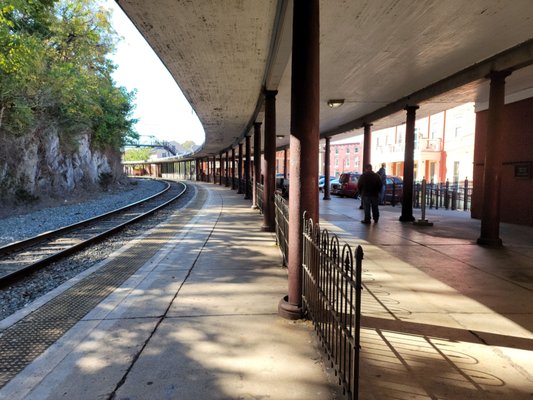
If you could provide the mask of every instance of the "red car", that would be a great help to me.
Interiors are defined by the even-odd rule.
[[[359,195],[358,190],[358,185],[357,187],[358,180],[361,174],[357,172],[352,173],[345,173],[341,174],[339,178],[339,182],[338,186],[334,192],[336,194],[341,197],[345,197],[343,196],[358,198]]]

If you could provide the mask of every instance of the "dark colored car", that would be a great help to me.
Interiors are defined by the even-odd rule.
[[[389,203],[393,205],[397,203],[401,203],[403,196],[403,182],[402,178],[393,176],[387,176],[386,181],[386,187],[384,201],[385,203]]]
[[[332,194],[336,194],[341,197],[345,197],[344,196],[357,198],[359,194],[358,191],[358,185],[357,187],[358,180],[361,174],[356,172],[354,173],[344,173],[340,175],[338,185],[332,186]]]
[[[289,193],[289,179],[285,178],[283,178],[283,174],[279,174],[277,174],[282,176],[280,177],[276,176],[276,190],[280,193],[282,197],[288,199]]]

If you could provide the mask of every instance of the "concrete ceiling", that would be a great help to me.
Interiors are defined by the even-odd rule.
[[[517,71],[507,78],[507,94],[515,97],[531,95],[533,84],[533,3],[529,0],[504,1],[500,0],[322,0],[320,10],[320,131],[322,137],[341,134],[360,127],[363,122],[373,123],[375,129],[402,123],[405,118],[403,107],[408,104],[420,104],[418,115],[423,116],[474,100],[480,104],[488,102],[488,81],[485,77],[492,70],[510,69]],[[198,115],[206,133],[206,141],[199,155],[213,154],[234,146],[247,134],[251,133],[253,122],[262,120],[262,88],[277,90],[277,133],[285,136],[277,142],[280,147],[288,144],[290,123],[290,64],[292,13],[292,0],[235,0],[213,1],[173,0],[116,0],[163,61]],[[345,99],[344,106],[333,109],[327,106],[327,99]]]

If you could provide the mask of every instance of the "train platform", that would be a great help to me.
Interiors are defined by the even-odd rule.
[[[287,275],[273,234],[259,231],[263,217],[235,192],[217,185],[190,184],[199,191],[190,205],[166,222],[119,251],[106,262],[72,281],[24,310],[1,322],[2,336],[11,336],[11,351],[21,353],[20,363],[24,362],[24,350],[33,347],[36,357],[0,390],[0,399],[208,399],[282,399],[321,400],[335,397],[337,386],[329,381],[309,321],[286,321],[277,315],[278,302],[287,292]],[[57,319],[68,320],[87,303],[92,303],[85,314],[65,329]],[[44,336],[53,336],[55,330],[64,329],[64,333],[46,343],[37,337],[41,328]],[[115,274],[129,274],[120,285],[110,281]],[[36,335],[22,340],[28,330],[31,326]],[[92,300],[101,291],[100,299]]]
[[[323,357],[309,321],[287,321],[277,316],[277,304],[287,291],[287,277],[273,234],[259,231],[263,217],[235,192],[219,185],[195,183],[197,194],[186,209],[176,213],[171,219],[121,249],[107,260],[0,323],[0,350],[16,353],[18,362],[0,391],[0,399],[315,399],[319,400],[342,399],[342,395]],[[400,207],[383,206],[379,224],[363,225],[358,200],[334,198],[320,203],[321,225],[350,244],[364,246],[360,399],[533,399],[533,228],[502,224],[503,249],[488,249],[474,244],[479,234],[479,221],[470,219],[467,213],[429,210],[427,216],[433,227],[399,223]]]
[[[498,249],[483,247],[475,244],[480,232],[480,221],[471,219],[468,212],[445,210],[426,210],[426,219],[433,227],[399,222],[401,207],[381,206],[379,223],[362,224],[363,211],[359,209],[359,200],[334,198],[329,201],[320,201],[321,226],[338,235],[341,240],[353,245],[360,244],[364,249],[361,347],[361,380],[360,391],[362,399],[480,399],[533,399],[533,227],[501,224],[501,238],[505,247]],[[421,211],[416,209],[413,213],[418,222],[421,218]]]

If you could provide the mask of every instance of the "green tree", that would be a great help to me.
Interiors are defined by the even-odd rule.
[[[0,11],[0,131],[9,134],[27,134],[31,126],[43,121],[57,125],[63,142],[75,142],[76,137],[82,133],[91,133],[93,146],[119,148],[126,140],[138,138],[134,128],[136,121],[131,117],[135,93],[116,86],[111,76],[115,68],[107,56],[114,48],[117,37],[110,24],[109,12],[97,7],[95,0],[32,0],[3,0]]]
[[[150,156],[152,150],[149,148],[128,148],[130,149],[126,149],[123,158],[124,161],[141,161],[148,160]]]
[[[196,145],[194,141],[190,140],[188,140],[181,144],[182,147],[187,151],[192,152],[192,147]]]
[[[0,7],[0,130],[10,133],[23,133],[34,120],[34,114],[38,107],[37,94],[42,87],[42,78],[46,65],[46,46],[42,44],[51,36],[50,27],[53,21],[53,8],[55,1],[2,0]]]

